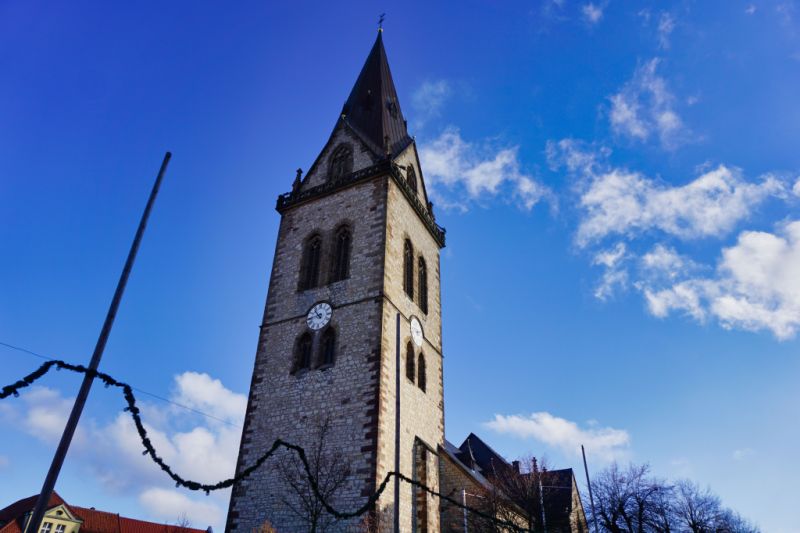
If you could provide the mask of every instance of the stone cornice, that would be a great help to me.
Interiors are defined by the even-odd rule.
[[[387,159],[374,165],[356,171],[337,180],[332,180],[306,190],[286,193],[279,196],[277,200],[276,210],[282,214],[292,207],[323,197],[343,189],[379,176],[387,174],[391,176],[441,249],[445,244],[445,229],[438,225],[428,209],[423,205],[418,196],[403,177],[397,165]]]

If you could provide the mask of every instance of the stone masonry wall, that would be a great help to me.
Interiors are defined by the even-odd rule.
[[[419,439],[435,451],[444,441],[444,414],[443,407],[441,323],[439,275],[439,247],[395,183],[389,179],[388,183],[384,286],[383,328],[380,385],[381,391],[379,425],[378,479],[382,479],[385,473],[394,469],[395,429],[395,349],[395,328],[397,312],[401,315],[400,343],[401,347],[401,397],[400,472],[411,477],[414,473],[414,454],[415,440]],[[425,356],[427,371],[427,386],[424,392],[405,376],[405,347],[410,338],[410,320],[413,315],[421,322],[425,339],[421,351]],[[400,503],[401,531],[408,532],[421,530],[414,523],[414,491],[412,486],[401,483],[401,499]],[[413,301],[403,290],[403,248],[406,237],[414,246],[415,294]],[[428,314],[423,313],[418,304],[416,259],[421,255],[425,258],[428,270]],[[432,499],[429,503],[427,531],[439,531],[439,502]],[[430,468],[427,484],[435,489],[439,487],[438,468]],[[392,494],[387,494],[379,501],[384,508],[392,508]]]
[[[308,171],[303,181],[303,190],[317,186],[326,182],[328,178],[329,166],[329,159],[332,154],[340,144],[345,143],[349,144],[353,150],[353,172],[368,167],[378,162],[374,155],[354,133],[340,122],[334,130],[328,142],[313,165]]]
[[[351,476],[334,504],[343,509],[351,509],[363,504],[364,495],[374,489],[375,470],[374,452],[376,439],[378,367],[381,347],[380,332],[383,306],[381,297],[384,239],[385,181],[375,179],[293,208],[284,214],[280,226],[264,318],[257,353],[237,471],[253,463],[279,437],[309,449],[313,446],[319,422],[328,419],[331,424],[325,447],[350,466]],[[278,471],[276,460],[272,459],[233,489],[227,530],[248,532],[268,519],[281,533],[301,532],[309,529],[283,501],[291,491]],[[337,329],[336,363],[328,369],[313,369],[291,375],[296,338],[307,331],[306,314],[313,303],[324,300],[331,303],[333,310],[330,327]],[[323,236],[322,287],[303,291],[297,291],[303,242],[315,230]],[[325,285],[334,231],[344,221],[352,227],[352,246],[349,279]],[[320,331],[314,334],[314,354],[318,353]],[[353,522],[339,525],[336,530],[353,529]]]

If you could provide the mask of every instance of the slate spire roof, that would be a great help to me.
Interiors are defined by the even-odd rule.
[[[412,141],[407,131],[406,122],[402,114],[394,83],[391,74],[382,38],[382,30],[379,30],[376,40],[342,110],[342,119],[371,144],[371,148],[383,154],[395,154],[407,146]]]

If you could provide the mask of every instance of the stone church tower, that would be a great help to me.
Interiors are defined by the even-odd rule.
[[[338,509],[351,510],[360,507],[398,460],[400,472],[437,489],[439,485],[438,451],[444,442],[444,427],[439,252],[444,245],[444,230],[435,223],[414,139],[407,132],[380,32],[325,146],[302,181],[299,170],[291,192],[278,197],[277,207],[281,219],[259,340],[236,472],[254,463],[278,437],[312,451],[324,433],[324,457],[346,467],[342,484],[330,500]],[[287,453],[270,460],[233,488],[226,530],[249,532],[268,520],[280,533],[296,533],[311,530],[293,498],[291,462]],[[399,485],[399,519],[401,531],[439,531],[439,502],[402,481]],[[390,483],[374,513],[391,529],[395,514],[394,485]],[[357,531],[359,519],[335,524],[332,531]]]

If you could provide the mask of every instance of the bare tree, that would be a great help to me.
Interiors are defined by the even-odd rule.
[[[311,533],[325,533],[336,522],[336,518],[328,513],[320,500],[314,493],[301,460],[292,451],[279,464],[278,471],[288,490],[281,495],[282,502],[290,512],[300,519]],[[337,494],[346,483],[350,475],[350,468],[339,451],[328,447],[327,438],[330,431],[330,418],[325,418],[318,423],[313,441],[306,451],[311,474],[316,480],[320,494],[330,505],[335,505]]]
[[[167,527],[168,533],[182,533],[191,527],[191,523],[186,513],[187,512],[182,512],[176,520],[175,524]]]
[[[547,485],[547,465],[533,456],[527,456],[509,465],[505,463],[499,464],[493,464],[493,470],[488,477],[491,484],[496,488],[496,492],[489,496],[497,500],[495,513],[508,519],[513,519],[519,512],[506,504],[510,502],[524,513],[528,529],[534,532],[545,531],[546,521],[543,508],[544,502],[542,490],[543,485]]]
[[[696,484],[688,480],[680,480],[677,485],[675,504],[675,510],[678,521],[688,531],[695,533],[708,533],[715,532],[723,517],[723,510],[719,498],[711,493],[709,489],[702,489]]]
[[[617,464],[613,464],[598,475],[592,483],[595,502],[595,512],[601,532],[620,533],[759,533],[759,529],[745,520],[736,513],[723,507],[719,498],[707,489],[701,489],[693,482],[686,480],[679,481],[673,486],[651,476],[647,465],[631,465],[624,471]],[[586,501],[585,507],[590,510],[590,505]]]

